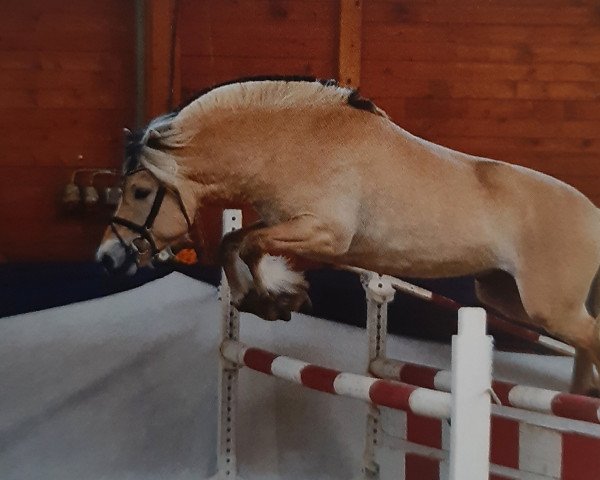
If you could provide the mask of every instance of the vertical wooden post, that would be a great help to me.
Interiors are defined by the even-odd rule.
[[[492,338],[486,335],[486,313],[484,309],[462,307],[458,314],[458,333],[452,339],[452,410],[451,419],[449,480],[487,480],[489,475],[491,405],[490,401],[492,362]]]
[[[177,103],[181,92],[176,91],[180,86],[178,80],[180,74],[176,71],[179,67],[179,61],[176,57],[172,59],[172,53],[176,56],[180,53],[177,45],[173,46],[173,29],[176,23],[176,6],[177,0],[147,0],[145,15],[146,26],[145,33],[145,64],[146,86],[145,92],[146,120],[171,110],[170,99]],[[170,92],[173,86],[174,92]],[[173,72],[171,66],[175,67]]]
[[[238,374],[240,366],[232,363],[221,354],[220,358],[218,378],[219,389],[218,394],[219,401],[218,418],[217,472],[210,480],[239,480],[237,473],[236,441],[237,435],[236,422],[238,398]],[[224,271],[222,273],[222,281],[219,289],[222,312],[221,331],[221,349],[227,340],[239,341],[239,313],[231,301],[231,294]],[[228,209],[223,211],[222,233],[225,234],[242,228],[242,214],[241,210]]]
[[[339,44],[338,77],[340,84],[354,88],[360,87],[361,61],[362,25],[362,0],[340,0],[340,19]]]
[[[368,351],[367,372],[370,376],[370,368],[372,363],[379,358],[385,358],[387,331],[388,305],[394,299],[395,291],[390,282],[388,277],[373,273],[363,275],[362,280],[366,295],[367,307],[367,323],[366,327],[369,347]],[[381,427],[381,411],[375,404],[368,404],[367,409],[365,444],[363,455],[362,475],[361,480],[376,480],[380,479],[379,466],[376,460],[376,447],[379,441],[379,434]]]

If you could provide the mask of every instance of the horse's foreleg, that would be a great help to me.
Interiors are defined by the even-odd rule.
[[[253,277],[255,286],[262,303],[276,303],[280,318],[289,319],[290,311],[296,311],[309,301],[307,293],[308,286],[302,275],[289,269],[282,268],[282,264],[273,262],[281,256],[303,257],[311,260],[328,261],[347,250],[350,241],[335,231],[326,223],[311,215],[302,215],[280,224],[251,232],[244,239],[240,248],[240,257],[247,265]]]
[[[248,235],[266,227],[262,221],[249,226],[226,234],[221,243],[219,253],[219,259],[222,266],[231,291],[231,299],[234,306],[242,311],[252,313],[268,320],[274,320],[278,319],[289,320],[291,316],[290,312],[311,305],[306,292],[308,286],[301,274],[290,269],[286,259],[279,256],[263,255],[258,263],[258,270],[261,275],[252,274],[247,264],[240,257],[239,252],[241,244]],[[265,278],[269,281],[266,286],[268,294],[260,293],[256,286],[255,278]],[[265,288],[262,282],[260,291],[264,292]]]
[[[226,234],[222,239],[219,250],[219,260],[225,274],[231,292],[233,304],[238,308],[242,301],[253,288],[253,281],[252,276],[246,264],[240,259],[239,254],[240,245],[246,236],[250,233],[265,226],[263,222],[258,222],[249,226]]]

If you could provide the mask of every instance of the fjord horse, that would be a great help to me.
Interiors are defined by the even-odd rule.
[[[290,270],[281,256],[298,256],[334,265],[350,265],[396,276],[423,278],[475,275],[477,293],[482,302],[513,318],[539,325],[577,348],[572,387],[573,392],[587,392],[593,381],[592,364],[600,368],[600,336],[597,318],[600,313],[600,296],[596,278],[600,265],[600,212],[582,193],[560,181],[527,168],[460,153],[413,136],[395,124],[371,102],[332,82],[279,79],[235,82],[206,91],[182,109],[156,119],[140,132],[129,134],[122,201],[96,255],[108,268],[134,271],[162,249],[184,237],[199,207],[207,203],[246,202],[260,214],[261,222],[225,237],[222,248],[223,265],[238,307],[270,319],[287,318],[307,301],[305,280],[301,274]]]

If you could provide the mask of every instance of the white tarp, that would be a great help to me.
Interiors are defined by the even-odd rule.
[[[220,320],[215,288],[176,273],[126,293],[48,310],[0,319],[0,480],[107,480],[206,479],[215,471],[217,349]],[[359,473],[365,426],[365,405],[350,399],[331,396],[246,370],[241,374],[238,434],[240,474],[246,479],[349,479]],[[242,316],[241,341],[332,368],[364,374],[366,354],[365,331],[298,314],[289,322],[266,322],[250,315]],[[566,389],[570,373],[570,359],[505,353],[495,355],[495,376],[549,388]],[[394,337],[389,339],[388,356],[445,368],[449,367],[450,346]]]

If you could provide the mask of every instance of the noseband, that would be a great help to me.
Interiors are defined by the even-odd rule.
[[[160,253],[156,246],[156,243],[152,234],[152,229],[156,218],[162,205],[167,189],[166,185],[162,182],[146,168],[139,168],[127,173],[125,176],[130,176],[144,170],[149,172],[156,180],[159,186],[150,210],[143,224],[137,224],[131,221],[121,217],[113,216],[110,223],[110,228],[126,251],[128,256],[135,256],[138,261],[142,258],[152,259]],[[186,210],[179,191],[174,189],[169,189],[174,195],[178,202],[180,210],[184,217],[189,231],[191,228],[192,224]],[[116,225],[122,226],[140,235],[127,244],[118,232]]]

